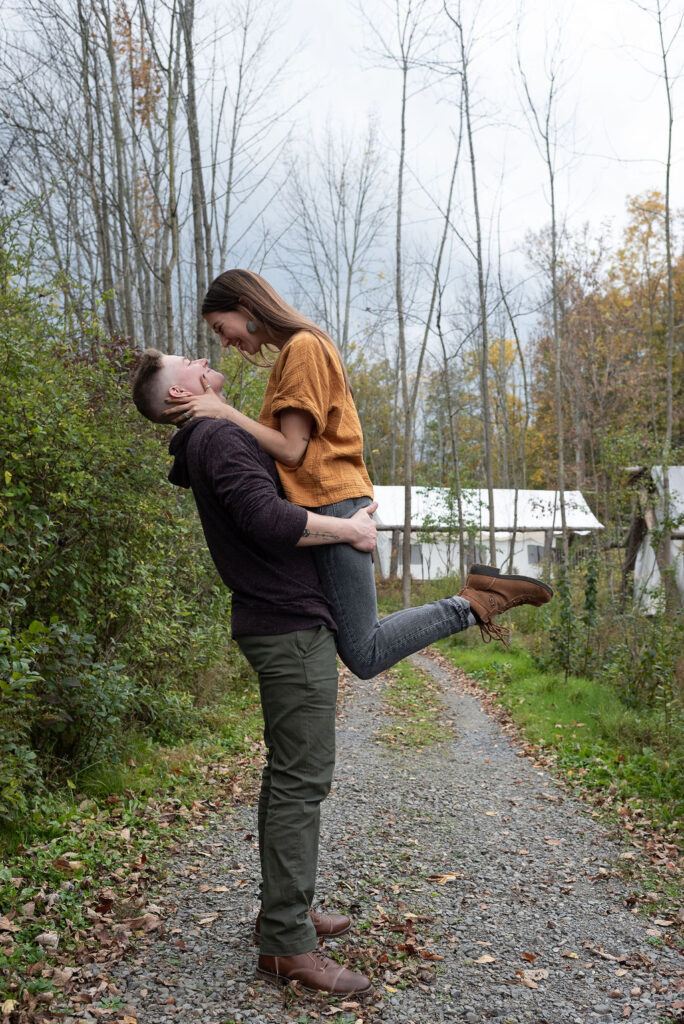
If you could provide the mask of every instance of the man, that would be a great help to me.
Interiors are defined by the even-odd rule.
[[[267,754],[258,807],[259,845],[262,879],[262,906],[255,928],[260,950],[256,974],[278,982],[299,981],[304,988],[339,995],[362,995],[372,990],[367,977],[341,967],[317,948],[319,935],[342,935],[352,925],[348,916],[321,914],[312,910],[318,851],[320,804],[330,790],[334,765],[337,682],[335,627],[308,546],[344,542],[366,552],[375,548],[376,528],[369,516],[377,507],[375,503],[348,519],[319,516],[282,499],[275,465],[252,436],[226,419],[192,418],[174,435],[169,448],[175,460],[168,479],[178,486],[192,488],[210,553],[222,578],[232,591],[232,634],[259,677]],[[153,422],[169,422],[167,398],[201,394],[206,386],[222,398],[223,375],[209,367],[207,359],[191,360],[150,349],[143,353],[133,381],[133,397],[138,410]]]

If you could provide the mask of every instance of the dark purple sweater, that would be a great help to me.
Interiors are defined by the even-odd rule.
[[[280,486],[274,462],[251,435],[229,421],[197,417],[173,435],[169,450],[175,460],[168,479],[178,486],[192,488],[208,547],[221,578],[232,591],[232,636],[280,634],[321,625],[336,629],[310,550],[295,547],[305,528],[307,515],[305,509],[291,504],[280,496]]]

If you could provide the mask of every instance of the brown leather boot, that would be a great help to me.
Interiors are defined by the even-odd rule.
[[[276,956],[260,955],[256,972],[257,976],[283,984],[297,980],[306,991],[316,992],[320,991],[335,995],[345,995],[362,996],[372,991],[371,981],[362,974],[348,970],[316,949],[310,952],[293,956]]]
[[[333,938],[344,934],[350,930],[352,922],[348,916],[336,914],[324,914],[312,909],[309,914],[316,931],[317,937],[328,937]],[[254,943],[258,945],[260,938],[260,924],[264,907],[260,907],[254,927],[253,938]]]
[[[511,630],[491,622],[493,617],[519,605],[528,604],[539,606],[551,600],[553,592],[549,586],[536,579],[518,575],[501,575],[497,568],[484,565],[474,565],[470,568],[464,589],[457,595],[468,600],[480,627],[483,640],[488,643],[492,638],[499,639],[507,647]]]

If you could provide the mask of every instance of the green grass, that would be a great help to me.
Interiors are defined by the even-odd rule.
[[[410,747],[425,747],[448,741],[453,734],[444,719],[445,707],[439,696],[439,687],[428,673],[403,661],[388,673],[391,681],[383,690],[383,698],[390,715],[390,725],[378,734],[378,738],[386,744]]]
[[[539,670],[528,653],[519,647],[504,650],[493,645],[468,647],[454,637],[436,645],[467,674],[495,693],[497,702],[504,706],[530,742],[553,753],[558,769],[568,778],[591,790],[605,790],[610,804],[628,801],[633,812],[643,808],[642,819],[647,818],[654,825],[684,832],[684,735],[675,728],[666,728],[662,713],[653,708],[627,706],[613,687],[600,681],[571,676],[565,681],[563,674]]]

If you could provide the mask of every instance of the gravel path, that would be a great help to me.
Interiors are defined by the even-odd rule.
[[[654,1024],[676,1020],[684,982],[682,957],[662,943],[652,922],[631,913],[624,901],[629,890],[612,871],[625,849],[587,811],[519,750],[473,696],[459,688],[457,674],[423,655],[414,660],[437,678],[454,732],[453,742],[424,751],[389,749],[374,737],[389,725],[382,699],[383,676],[365,683],[352,679],[339,713],[338,758],[334,791],[324,805],[318,901],[335,909],[349,907],[357,921],[353,932],[327,947],[375,975],[376,996],[365,1004],[335,1002],[276,988],[254,978],[256,949],[249,944],[258,876],[255,807],[238,805],[200,829],[171,866],[170,878],[153,900],[164,910],[165,934],[148,937],[132,958],[113,967],[123,1000],[140,1024],[173,1022],[215,1024],[329,1020],[345,1024],[372,1021],[405,1024],[505,1022],[509,1024],[583,1024],[629,1020],[634,1024]]]

